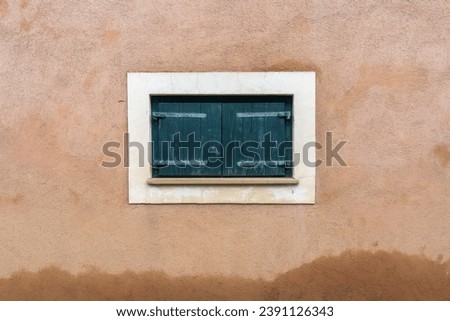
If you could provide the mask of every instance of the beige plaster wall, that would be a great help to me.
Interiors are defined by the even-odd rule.
[[[6,278],[23,269],[33,272],[52,266],[70,273],[83,272],[93,266],[107,273],[162,271],[169,277],[203,275],[272,280],[279,275],[314,260],[337,256],[344,251],[357,250],[369,253],[382,249],[392,257],[407,255],[440,263],[450,259],[450,3],[446,1],[170,1],[108,1],[104,0],[72,1],[26,1],[0,0],[0,277]],[[102,145],[108,141],[120,141],[127,130],[126,73],[130,71],[281,71],[317,71],[317,138],[324,144],[326,131],[332,131],[336,140],[350,140],[341,152],[349,167],[319,167],[317,171],[316,204],[288,206],[227,205],[128,205],[127,169],[102,169]]]

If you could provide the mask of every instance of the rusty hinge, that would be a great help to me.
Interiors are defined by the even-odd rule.
[[[239,118],[254,117],[277,117],[289,119],[291,118],[291,112],[289,111],[284,111],[282,112],[248,112],[238,113],[235,115]]]
[[[204,118],[208,117],[206,113],[188,113],[168,112],[154,112],[152,113],[152,117],[155,121],[156,120],[167,118]]]

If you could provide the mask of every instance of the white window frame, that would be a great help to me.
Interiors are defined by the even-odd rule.
[[[150,95],[293,95],[293,155],[300,155],[300,161],[303,156],[303,147],[310,142],[315,142],[315,72],[309,72],[169,72],[160,73],[140,72],[128,73],[128,124],[129,142],[139,142],[145,148],[143,168],[139,166],[139,149],[131,147],[129,151],[129,204],[216,203],[263,204],[315,204],[315,167],[307,166],[302,160],[293,169],[293,179],[298,180],[298,184],[271,184],[269,179],[269,184],[217,184],[218,177],[214,184],[208,184],[208,179],[196,185],[175,184],[169,185],[148,184],[151,177],[149,142],[151,141]],[[310,147],[307,160],[311,163],[315,163],[315,151]]]

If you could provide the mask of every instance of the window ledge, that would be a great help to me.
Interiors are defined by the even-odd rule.
[[[250,178],[246,177],[238,178],[235,177],[231,178],[194,178],[191,177],[187,178],[151,178],[146,181],[150,185],[296,185],[299,183],[299,179],[289,178],[277,178],[269,177],[271,178],[260,177]]]

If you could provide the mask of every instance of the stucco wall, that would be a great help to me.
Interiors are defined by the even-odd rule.
[[[23,269],[33,272],[52,266],[70,273],[82,272],[94,266],[106,273],[162,271],[169,277],[194,276],[273,280],[280,274],[312,261],[335,257],[344,251],[357,250],[367,253],[383,249],[391,259],[405,255],[437,264],[450,259],[450,45],[450,4],[446,1],[205,1],[25,1],[0,0],[0,277],[6,278]],[[126,73],[130,71],[282,71],[313,71],[317,73],[317,138],[323,144],[328,130],[336,140],[348,140],[341,154],[350,166],[318,167],[315,205],[264,206],[250,205],[128,205],[127,169],[102,169],[102,145],[108,141],[120,141],[127,130]],[[448,277],[441,284],[448,292]],[[352,275],[351,263],[345,273]],[[414,269],[414,258],[408,262]]]

